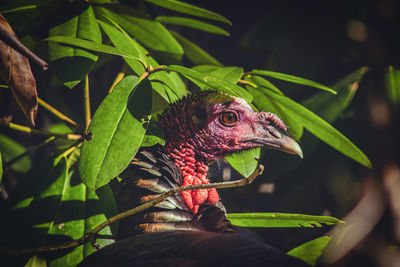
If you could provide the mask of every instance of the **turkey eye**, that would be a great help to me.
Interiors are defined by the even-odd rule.
[[[225,126],[234,126],[236,123],[238,119],[238,117],[236,113],[232,112],[225,112],[220,114],[220,122]]]

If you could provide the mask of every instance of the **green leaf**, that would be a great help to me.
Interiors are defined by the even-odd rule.
[[[241,67],[236,67],[232,66],[226,67],[216,67],[215,69],[207,67],[203,66],[198,66],[191,69],[195,69],[194,70],[198,69],[202,70],[200,72],[208,75],[211,76],[217,77],[229,82],[236,84],[242,76],[243,72],[243,68]],[[203,90],[211,90],[210,86],[207,85],[202,83],[195,83]],[[208,68],[209,70],[206,69]]]
[[[17,12],[29,10],[38,8],[38,5],[25,5],[27,6],[22,6],[10,9],[4,10],[0,10],[1,13],[4,14],[15,12]]]
[[[92,53],[82,49],[65,46],[55,43],[49,43],[49,59],[53,62],[52,65],[56,75],[64,84],[70,88],[74,87],[78,83],[82,80],[87,73],[91,70],[98,57]],[[85,10],[77,16],[74,17],[65,22],[50,29],[49,37],[58,36],[62,36],[77,37],[81,39],[85,39],[97,43],[101,43],[101,33],[91,6],[87,5]]]
[[[276,86],[269,81],[261,77],[254,75],[246,75],[245,80],[249,81],[257,85],[258,86],[266,88],[271,90],[278,94],[283,95],[284,95]]]
[[[316,82],[306,79],[291,75],[276,72],[263,70],[252,70],[251,73],[253,74],[271,77],[277,79],[289,82],[308,86],[316,88],[330,92],[336,95],[336,91],[326,86]]]
[[[151,101],[152,99],[150,82],[146,79],[140,81],[138,77],[134,76],[129,76],[120,81],[111,94],[107,96],[97,109],[89,126],[88,130],[94,137],[90,140],[84,142],[82,149],[79,165],[79,169],[82,180],[89,188],[94,189],[98,188],[106,184],[113,178],[126,168],[133,157],[136,153],[141,143],[146,131],[151,110]]]
[[[320,227],[324,224],[328,225],[332,225],[342,222],[336,218],[328,216],[319,216],[298,214],[288,213],[228,213],[228,218],[233,225],[244,227],[306,227]]]
[[[121,50],[114,47],[108,45],[100,44],[89,41],[82,39],[72,37],[64,36],[55,36],[44,39],[46,40],[46,41],[66,44],[79,47],[98,52],[109,54],[116,55],[133,59],[140,60],[139,58],[132,54],[128,51]]]
[[[264,93],[274,101],[286,107],[287,111],[303,125],[308,130],[314,135],[335,149],[363,165],[371,169],[372,166],[370,161],[361,150],[357,147],[347,138],[328,123],[317,115],[300,104],[284,96],[282,96],[266,90]]]
[[[348,107],[354,96],[357,91],[359,83],[364,75],[368,70],[367,66],[358,69],[344,78],[331,87],[338,93],[335,95],[327,94],[323,92],[314,95],[304,100],[301,104],[309,109],[328,122],[333,123],[344,110]]]
[[[291,112],[283,105],[275,101],[263,93],[266,90],[270,90],[263,87],[259,87],[255,89],[249,86],[247,86],[248,91],[253,95],[253,101],[256,106],[261,110],[265,112],[271,112],[277,114],[284,122],[288,127],[290,135],[297,140],[299,140],[303,134],[303,126]]]
[[[210,73],[216,70],[217,70],[223,66],[209,65],[198,65],[191,68],[199,72],[204,73]]]
[[[77,172],[74,172],[67,184],[68,184],[63,194],[61,205],[57,212],[54,223],[48,233],[48,242],[58,244],[62,242],[62,239],[68,239],[70,240],[77,239],[94,229],[98,225],[117,213],[117,209],[115,201],[110,188],[107,186],[103,187],[96,192],[87,188],[83,183],[75,183],[80,180]],[[95,251],[90,243],[77,247],[72,250],[62,251],[54,258],[49,259],[49,266],[65,266],[66,262],[70,266],[75,266],[86,257]],[[106,235],[116,234],[116,230],[108,226],[101,230],[99,234]],[[114,242],[112,239],[97,239],[96,241],[101,248]]]
[[[178,1],[172,0],[146,0],[146,1],[159,6],[182,13],[200,17],[215,20],[224,22],[230,25],[232,25],[232,24],[229,20],[222,16],[218,14],[199,7],[186,3]]]
[[[332,88],[337,91],[336,95],[320,92],[308,98],[300,103],[331,124],[347,109],[357,89],[359,82],[368,69],[360,68],[333,85]],[[299,128],[303,133],[303,126],[302,121],[297,119],[286,107],[263,94],[264,88],[260,87],[256,89],[250,88],[247,89],[253,94],[255,104],[259,107],[261,106],[264,111],[271,111],[278,114],[289,127],[289,131],[296,139],[300,138],[297,132]],[[279,176],[302,164],[298,159],[290,157],[284,154],[279,154],[269,159],[269,164],[276,167],[271,169],[269,174],[273,176]],[[304,154],[306,159],[315,149],[321,141],[310,133],[306,131],[301,139],[301,144]],[[275,106],[280,110],[273,110]],[[269,108],[269,110],[264,109]]]
[[[240,152],[227,157],[226,159],[230,165],[242,175],[245,177],[247,177],[252,174],[257,167],[258,163],[258,162],[255,158],[259,159],[260,157],[261,149],[257,148],[258,149],[253,149],[246,151]]]
[[[179,58],[183,54],[183,49],[166,28],[160,23],[143,17],[137,16],[137,11],[129,7],[120,5],[116,6],[112,5],[107,8],[100,6],[95,7],[96,16],[100,19],[110,21],[106,17],[110,18],[124,29],[129,34],[147,47],[155,51],[173,54]]]
[[[21,180],[10,196],[7,202],[8,208],[6,215],[8,220],[2,223],[10,224],[3,229],[15,229],[15,231],[3,231],[2,236],[13,246],[35,247],[44,244],[48,230],[53,225],[56,213],[60,205],[62,196],[66,187],[66,182],[68,175],[68,168],[66,159],[63,157],[48,158],[34,166]]]
[[[145,136],[141,145],[143,147],[148,147],[152,146],[156,144],[159,144],[164,145],[165,143],[165,141],[161,138],[157,136],[153,135],[145,135]]]
[[[4,163],[26,152],[26,149],[21,145],[12,139],[0,133],[0,150],[2,154],[3,159]],[[30,169],[32,164],[31,160],[29,156],[25,156],[11,166],[11,170],[19,172],[21,173],[25,173]]]
[[[127,51],[127,52],[132,55],[146,63],[145,54],[145,50],[135,41],[122,31],[122,29],[118,29],[102,21],[97,21],[103,30],[109,38],[115,47],[123,51]],[[136,59],[129,58],[124,56],[125,61],[129,66],[138,76],[142,75],[145,71],[143,64]]]
[[[184,56],[185,56],[191,61],[197,65],[211,65],[222,66],[222,65],[219,61],[209,54],[204,50],[195,44],[179,34],[173,31],[170,31],[173,36],[178,40],[182,47],[184,51]]]
[[[191,69],[176,65],[171,65],[167,67],[166,66],[166,70],[171,71],[178,72],[186,77],[191,78],[198,82],[205,84],[216,90],[224,92],[234,96],[239,96],[245,99],[250,104],[252,100],[252,95],[243,88],[235,84],[214,76],[204,74]]]
[[[150,56],[146,56],[148,53],[143,47],[134,40],[117,24],[109,18],[107,17],[114,25],[115,27],[103,22],[99,21],[99,23],[110,39],[116,47],[134,54],[149,66],[156,67],[160,65]],[[151,82],[153,90],[154,90],[168,102],[166,103],[172,103],[186,95],[186,88],[183,82],[177,73],[156,72],[150,75],[149,79]],[[139,76],[145,72],[143,64],[136,60],[129,58],[124,58],[124,59],[134,72]]]
[[[398,69],[394,69],[393,66],[389,66],[389,67],[386,73],[385,72],[385,77],[386,87],[388,98],[392,104],[399,104],[400,102],[400,70]]]
[[[24,266],[25,267],[47,267],[47,265],[46,260],[42,257],[44,256],[35,255],[33,256],[32,256]]]
[[[175,17],[159,16],[155,18],[155,20],[162,23],[176,25],[184,26],[200,30],[207,32],[221,35],[230,36],[230,34],[226,31],[221,28],[208,23],[203,22],[195,19],[180,17]]]
[[[314,267],[317,262],[317,261],[322,254],[323,251],[328,244],[332,237],[328,236],[323,236],[310,241],[303,244],[287,252],[287,254],[300,259]]]

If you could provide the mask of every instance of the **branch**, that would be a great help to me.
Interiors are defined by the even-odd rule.
[[[34,63],[42,68],[42,70],[47,70],[48,68],[48,63],[47,63],[27,48],[14,36],[7,30],[8,29],[1,24],[0,25],[0,40],[4,41],[4,42],[17,51],[26,57]]]
[[[248,177],[240,180],[234,181],[215,183],[200,185],[193,185],[173,188],[151,200],[131,209],[116,215],[105,221],[91,231],[80,238],[55,246],[46,246],[35,248],[16,250],[0,247],[0,254],[4,254],[16,256],[31,254],[45,253],[74,248],[76,247],[92,241],[98,237],[103,237],[98,235],[98,232],[109,225],[122,219],[141,212],[155,206],[169,197],[176,195],[183,191],[191,190],[215,188],[227,188],[244,186],[251,183],[257,176],[261,175],[264,169],[264,166],[260,164],[252,174]]]
[[[14,130],[27,133],[48,136],[52,136],[69,140],[78,140],[82,138],[83,138],[83,136],[78,134],[63,134],[51,132],[45,130],[41,130],[35,129],[25,126],[13,123],[10,122],[6,123],[0,121],[0,126],[2,125]]]

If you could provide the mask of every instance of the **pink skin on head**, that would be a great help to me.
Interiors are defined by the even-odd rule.
[[[243,99],[216,93],[210,93],[216,97],[197,102],[192,99],[180,101],[164,113],[160,119],[160,126],[166,131],[166,142],[165,149],[168,155],[180,170],[183,177],[182,186],[204,184],[209,184],[207,177],[208,163],[236,152],[263,146],[263,144],[250,141],[256,138],[262,138],[278,134],[276,128],[286,133],[286,127],[283,123],[275,114],[262,112],[258,113],[253,111],[249,104]],[[187,206],[196,214],[200,206],[205,202],[216,203],[220,200],[216,189],[186,190],[181,194]],[[227,115],[228,120],[233,118],[234,123],[226,122],[223,114]],[[216,99],[218,97],[224,100]]]

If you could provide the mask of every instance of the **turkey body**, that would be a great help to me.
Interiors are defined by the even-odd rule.
[[[210,183],[207,177],[208,163],[236,152],[258,147],[276,149],[302,157],[301,149],[295,141],[287,135],[287,127],[276,115],[268,112],[254,112],[250,105],[243,99],[218,92],[201,92],[189,96],[177,102],[164,112],[159,121],[159,126],[165,131],[165,146],[158,145],[141,149],[124,172],[119,175],[121,181],[113,185],[114,194],[121,212],[151,200],[175,187]],[[150,266],[154,265],[169,266],[308,266],[303,262],[257,240],[241,236],[227,218],[225,209],[220,201],[216,189],[185,190],[179,195],[170,197],[152,208],[119,221],[118,241],[87,257],[79,266]]]
[[[156,207],[120,221],[119,228],[119,236],[121,240],[96,252],[84,260],[79,266],[117,266],[121,267],[136,266],[277,266],[309,266],[302,261],[287,255],[275,248],[254,239],[239,234],[237,230],[226,217],[225,209],[221,202],[214,204],[203,204],[196,216],[187,208],[181,195],[171,197],[162,202]],[[140,150],[132,163],[122,175],[124,180],[116,190],[117,199],[121,210],[129,209],[182,183],[182,177],[178,169],[168,158],[160,145]],[[145,179],[152,182],[145,184]]]

